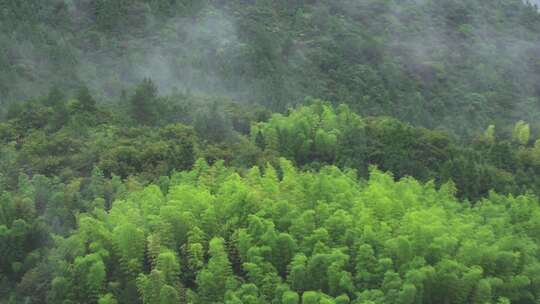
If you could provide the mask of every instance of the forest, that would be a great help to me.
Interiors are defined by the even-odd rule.
[[[540,12],[533,2],[517,0],[297,0],[291,1],[203,0],[0,0],[0,303],[13,304],[183,304],[511,304],[538,304],[540,297]]]

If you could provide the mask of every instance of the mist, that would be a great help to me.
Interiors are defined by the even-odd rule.
[[[157,85],[161,94],[184,92],[226,97],[241,101],[261,104],[278,111],[302,102],[307,95],[337,103],[347,103],[361,115],[391,115],[414,124],[433,128],[442,127],[462,133],[486,128],[489,124],[539,120],[540,60],[538,14],[535,9],[518,0],[505,2],[408,0],[383,2],[359,0],[303,3],[257,2],[250,3],[190,2],[174,1],[174,9],[157,7],[150,1],[135,1],[119,12],[110,13],[114,5],[101,12],[96,11],[96,1],[85,0],[67,1],[48,0],[34,10],[41,12],[34,17],[37,28],[28,29],[14,21],[15,26],[6,27],[7,21],[0,23],[5,29],[1,35],[3,49],[0,53],[0,64],[7,67],[0,79],[0,99],[14,101],[42,95],[53,85],[69,91],[86,84],[101,101],[113,99],[130,90],[144,78],[151,78]],[[498,19],[493,16],[493,11],[505,11],[508,15]]]
[[[463,127],[464,131],[471,127],[471,122],[480,128],[496,122],[493,117],[508,115],[508,119],[534,121],[540,118],[536,114],[539,108],[537,83],[539,79],[537,65],[533,64],[540,58],[539,32],[525,26],[515,27],[493,27],[492,16],[469,13],[480,10],[478,2],[462,6],[448,1],[445,6],[431,1],[409,1],[398,5],[391,5],[389,14],[395,17],[390,26],[391,35],[385,47],[388,54],[402,64],[410,77],[419,81],[424,97],[432,103],[438,100],[443,103],[437,106],[453,108],[466,114],[461,122],[456,121],[456,117],[447,115],[434,119],[429,127],[449,126],[453,129]],[[503,110],[495,99],[501,97],[511,99],[507,102],[513,111]],[[434,88],[445,94],[453,92],[454,97],[443,96],[430,93]],[[526,14],[526,9],[520,8],[518,3],[512,3],[522,11],[516,14]],[[463,76],[463,72],[475,75],[472,79]],[[518,93],[512,96],[505,94],[504,90]],[[504,87],[494,87],[495,83],[504,84]],[[445,86],[446,90],[440,90],[440,86]],[[531,112],[531,104],[535,110]]]
[[[540,7],[540,0],[525,0],[526,3],[537,6],[538,7]]]
[[[15,37],[8,34],[5,38],[11,42],[5,44],[7,56],[13,70],[10,75],[13,83],[24,83],[24,87],[10,86],[8,90],[0,90],[0,100],[21,100],[45,94],[52,85],[67,89],[85,85],[90,87],[93,93],[103,98],[118,97],[123,90],[129,90],[145,78],[151,78],[157,85],[161,94],[168,94],[179,91],[199,92],[211,95],[225,95],[233,97],[250,95],[248,86],[237,85],[233,86],[223,78],[224,71],[239,52],[241,45],[238,40],[234,21],[225,11],[209,6],[204,7],[194,15],[185,17],[179,16],[159,19],[151,14],[148,5],[135,5],[130,14],[145,16],[140,20],[135,20],[132,26],[117,25],[110,34],[104,35],[96,31],[93,16],[89,14],[89,1],[80,0],[66,3],[62,15],[67,19],[64,31],[53,27],[45,28],[53,43],[52,48],[63,50],[63,54],[52,56],[49,49],[31,37]],[[18,34],[20,29],[14,28],[13,33]]]
[[[231,53],[239,45],[233,22],[224,12],[209,10],[201,13],[196,21],[186,18],[174,18],[157,28],[155,32],[146,33],[142,36],[123,41],[126,45],[125,51],[118,53],[114,51],[105,50],[91,51],[83,54],[78,75],[83,82],[88,83],[94,88],[105,88],[106,93],[113,96],[119,94],[117,90],[122,87],[136,84],[145,78],[151,78],[157,85],[162,94],[169,94],[176,90],[219,94],[236,95],[236,92],[229,91],[218,73],[219,66],[224,64],[225,56]],[[108,88],[106,85],[112,80],[118,81],[124,85]],[[93,67],[89,71],[86,67]]]

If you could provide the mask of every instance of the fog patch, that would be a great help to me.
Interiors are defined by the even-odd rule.
[[[199,91],[211,94],[234,93],[229,91],[219,72],[220,68],[227,64],[228,57],[239,45],[233,20],[223,12],[207,8],[198,18],[174,18],[150,32],[146,33],[142,36],[119,42],[121,46],[113,48],[84,53],[78,74],[85,83],[89,83],[96,89],[103,88],[105,94],[116,95],[121,87],[135,84],[145,78],[151,78],[158,86],[161,94],[168,94],[177,90]]]

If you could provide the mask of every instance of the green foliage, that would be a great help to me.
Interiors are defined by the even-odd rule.
[[[142,270],[145,246],[144,232],[132,224],[126,224],[128,225],[116,227],[113,233],[112,238],[123,268],[127,276],[133,276]]]
[[[526,145],[529,141],[530,137],[530,129],[529,124],[526,123],[522,121],[519,121],[515,126],[512,135],[514,140],[517,142],[522,145]]]
[[[391,303],[408,304],[431,303],[536,303],[540,301],[540,208],[540,140],[536,140],[540,86],[538,52],[540,18],[537,9],[520,1],[445,0],[441,1],[234,1],[146,0],[25,1],[9,0],[0,3],[0,274],[0,303],[229,303]],[[158,85],[168,96],[158,96]]]
[[[11,102],[43,94],[52,84],[73,92],[85,84],[106,97],[118,97],[123,90],[141,81],[143,77],[152,77],[166,91],[184,90],[229,97],[261,104],[280,112],[309,95],[336,103],[342,102],[363,115],[391,115],[408,122],[431,128],[444,127],[460,134],[475,134],[493,123],[508,126],[518,120],[537,121],[539,92],[538,35],[540,20],[537,9],[526,1],[492,2],[487,4],[479,0],[405,1],[271,1],[116,0],[57,1],[50,2],[6,0],[2,2],[0,44],[5,46],[0,52],[0,99]],[[133,105],[130,111],[138,123],[149,124],[162,117],[147,105],[155,103],[152,85],[145,81],[130,99]]]
[[[487,141],[492,144],[493,143],[495,142],[495,126],[493,125],[489,125],[489,126],[484,133],[484,136]]]
[[[437,190],[432,183],[422,184],[412,178],[405,178],[397,182],[389,175],[376,170],[371,171],[369,180],[361,183],[335,167],[324,167],[318,172],[299,172],[287,161],[281,160],[278,169],[283,176],[273,179],[271,166],[264,175],[254,169],[244,178],[233,172],[218,173],[219,164],[199,167],[172,177],[169,192],[164,195],[153,185],[129,194],[126,199],[114,202],[109,212],[82,215],[78,229],[69,238],[80,241],[82,247],[72,250],[67,240],[58,243],[51,253],[55,278],[49,298],[78,301],[85,298],[98,303],[127,301],[111,295],[128,293],[135,279],[141,303],[176,303],[185,296],[192,303],[266,303],[275,301],[285,303],[334,303],[444,303],[482,303],[504,301],[533,304],[540,291],[537,283],[540,210],[537,200],[530,196],[509,197],[494,194],[473,206],[461,203],[447,186]],[[177,244],[170,246],[165,238],[169,209],[186,219],[187,238],[179,238]],[[71,293],[59,293],[60,286],[84,286],[84,290],[72,287]],[[278,193],[268,186],[269,177],[278,188]],[[65,268],[74,272],[66,276]],[[211,212],[219,207],[220,213]]]
[[[113,295],[109,293],[104,296],[103,296],[98,300],[98,304],[117,304],[117,301],[115,300]]]
[[[444,132],[417,128],[388,117],[360,117],[344,105],[338,107],[316,100],[307,100],[309,104],[259,122],[256,113],[210,101],[196,109],[202,113],[211,113],[233,123],[225,133],[215,124],[205,125],[195,114],[178,117],[161,115],[149,126],[133,127],[131,120],[118,118],[112,109],[98,105],[83,88],[75,100],[67,102],[71,121],[57,129],[55,115],[40,117],[30,108],[54,114],[63,95],[53,90],[46,99],[30,101],[12,112],[4,124],[1,165],[3,194],[0,215],[1,260],[5,286],[15,286],[10,296],[31,301],[41,298],[51,302],[160,303],[184,301],[202,303],[245,301],[263,303],[274,301],[332,303],[366,302],[385,303],[455,302],[478,301],[528,301],[536,297],[538,267],[533,248],[536,244],[536,211],[531,197],[489,195],[489,190],[517,194],[530,190],[538,192],[536,176],[540,163],[539,145],[529,146],[531,130],[526,123],[518,123],[515,140],[492,134],[495,127],[467,147]],[[182,106],[185,100],[156,97],[155,111]],[[369,163],[394,172],[391,177],[374,170],[367,182]],[[423,186],[408,177],[397,183],[392,180],[411,175],[423,181],[436,180]],[[252,121],[251,133],[245,136],[243,120]],[[453,195],[470,199],[475,204],[457,202]],[[177,122],[195,123],[195,129]],[[475,239],[473,231],[481,231],[481,237]],[[486,224],[484,218],[493,218],[493,224]],[[528,257],[518,264],[517,256]],[[521,244],[516,236],[526,238]]]
[[[257,146],[278,151],[281,155],[295,160],[296,164],[303,165],[310,163],[336,163],[350,166],[363,164],[366,151],[364,150],[365,136],[364,123],[360,117],[352,113],[347,106],[341,106],[335,111],[331,106],[320,101],[315,100],[313,105],[309,107],[301,107],[285,116],[279,114],[273,115],[269,122],[256,124],[252,129],[252,138]],[[352,159],[353,155],[356,159]]]
[[[152,125],[156,119],[153,105],[157,97],[157,89],[156,85],[151,81],[153,80],[147,78],[143,80],[143,82],[137,86],[135,93],[129,100],[130,104],[130,108],[131,114],[133,118],[138,124],[143,125]]]
[[[537,148],[528,145],[532,137],[529,125],[520,121],[516,126],[513,138],[502,135],[496,138],[493,125],[488,128],[484,135],[470,141],[462,141],[441,130],[431,130],[414,127],[389,117],[371,117],[363,118],[350,111],[347,106],[332,107],[320,101],[314,100],[311,105],[291,109],[287,115],[275,114],[266,122],[257,123],[252,126],[251,139],[253,144],[259,146],[264,142],[264,151],[261,155],[267,161],[273,161],[273,155],[283,155],[303,168],[317,169],[326,164],[334,164],[344,168],[355,168],[360,176],[367,177],[368,165],[374,165],[383,170],[392,172],[396,178],[411,176],[423,181],[433,180],[439,185],[452,181],[456,184],[459,197],[475,201],[488,195],[490,189],[502,193],[520,194],[530,189],[539,195],[536,173],[540,171],[538,165]]]
[[[98,166],[108,175],[117,175],[123,178],[145,172],[150,178],[154,178],[171,173],[173,169],[180,170],[191,168],[196,156],[196,138],[192,129],[176,123],[159,129],[146,128],[112,129],[99,134],[98,144],[96,153],[99,158]]]
[[[97,111],[96,102],[93,97],[92,97],[88,88],[86,87],[82,87],[84,88],[79,89],[77,96],[77,101],[73,107],[79,111],[89,113],[94,113]]]

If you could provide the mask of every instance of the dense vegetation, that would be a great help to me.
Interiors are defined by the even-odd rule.
[[[355,111],[365,115],[391,115],[405,121],[431,128],[444,127],[460,134],[475,133],[492,123],[506,127],[518,120],[537,121],[540,92],[540,37],[540,18],[535,7],[524,4],[522,0],[487,1],[475,0],[383,0],[256,1],[182,0],[72,0],[4,0],[0,5],[0,99],[6,102],[45,94],[52,83],[64,89],[75,89],[82,84],[88,85],[100,96],[115,97],[144,77],[152,77],[165,92],[188,90],[262,104],[273,110],[282,111],[311,95],[335,103],[346,103]]]
[[[540,262],[538,256],[540,213],[537,198],[540,151],[527,124],[519,121],[510,138],[496,132],[494,125],[466,145],[445,132],[418,128],[388,117],[361,117],[344,105],[335,107],[323,101],[310,99],[286,114],[271,114],[262,108],[247,107],[230,101],[187,95],[158,96],[153,81],[145,80],[128,96],[115,103],[98,104],[85,88],[69,99],[55,88],[46,96],[13,105],[0,125],[2,206],[0,214],[1,260],[0,293],[10,304],[25,301],[32,303],[176,303],[180,302],[199,303],[229,302],[324,303],[487,303],[491,302],[534,303],[539,297]],[[367,165],[395,172],[393,177]]]
[[[0,303],[36,303],[159,304],[174,303],[377,304],[540,303],[540,124],[540,16],[536,7],[518,0],[485,1],[475,0],[203,1],[187,0],[0,0]]]
[[[256,167],[247,172],[244,178],[218,164],[210,168],[201,160],[193,170],[173,175],[163,191],[155,185],[130,193],[106,212],[100,206],[78,218],[78,228],[68,239],[59,239],[45,264],[48,271],[25,276],[23,286],[35,286],[33,279],[48,275],[52,278],[49,289],[38,295],[33,289],[30,294],[54,303],[97,301],[101,303],[133,303],[140,299],[144,303],[299,303],[369,303],[488,303],[493,302],[534,303],[540,294],[540,267],[538,249],[540,226],[540,207],[531,197],[508,198],[495,195],[473,207],[456,201],[451,186],[438,191],[431,185],[422,185],[410,178],[395,184],[391,176],[373,170],[368,183],[358,183],[353,172],[343,172],[334,167],[324,167],[320,173],[298,173],[291,164],[283,160],[279,168],[280,174],[271,166],[264,168],[264,174]]]

